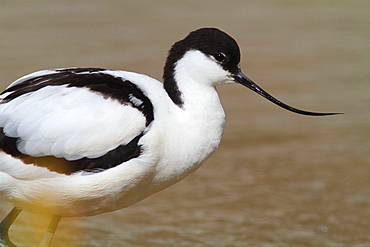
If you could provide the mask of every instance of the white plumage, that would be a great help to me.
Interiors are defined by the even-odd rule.
[[[123,105],[116,100],[102,97],[103,95],[80,88],[61,86],[56,87],[48,86],[34,92],[20,96],[6,104],[0,105],[0,110],[5,134],[10,137],[16,137],[20,139],[17,146],[20,152],[32,156],[53,156],[70,160],[75,160],[83,157],[94,158],[101,156],[122,144],[126,144],[143,131],[148,132],[140,139],[144,151],[140,157],[126,162],[124,166],[117,166],[100,173],[96,172],[86,176],[86,172],[77,172],[70,175],[56,174],[50,178],[21,180],[8,169],[8,181],[21,189],[11,190],[4,195],[17,206],[23,208],[38,209],[45,206],[48,211],[63,216],[92,215],[125,207],[181,179],[198,166],[200,162],[214,150],[220,142],[224,116],[219,100],[213,86],[209,85],[202,89],[203,85],[199,86],[199,94],[193,96],[192,104],[184,104],[188,108],[195,107],[200,104],[199,108],[183,110],[172,103],[170,98],[166,95],[160,82],[139,74],[120,71],[105,71],[101,72],[135,83],[146,95],[156,107],[154,119],[150,126],[145,127],[145,118],[140,111],[127,105]],[[120,196],[116,198],[130,203],[112,202],[107,206],[104,201],[102,206],[95,202],[96,198],[112,195],[118,187]],[[14,170],[28,169],[22,176],[32,175],[29,171],[29,166],[39,170],[37,166],[25,165],[16,158],[10,158],[20,167]],[[124,192],[126,187],[132,189],[137,186],[138,193],[131,193],[128,198]],[[153,181],[153,185],[140,187],[141,182],[146,185],[147,181]],[[75,205],[86,202],[85,206],[80,208]],[[207,109],[202,106],[203,101],[207,102]],[[32,204],[28,205],[28,198],[32,198]],[[34,201],[39,205],[34,208]],[[103,191],[97,187],[105,187]],[[133,103],[139,103],[136,98]],[[4,166],[0,166],[1,172]],[[94,200],[93,204],[88,202]]]
[[[302,111],[285,105],[268,94],[241,73],[239,66],[240,52],[236,42],[224,32],[210,28],[204,28],[193,32],[173,46],[169,53],[164,71],[164,84],[147,76],[136,73],[112,70],[71,68],[39,71],[16,80],[0,95],[0,194],[16,207],[0,225],[0,243],[11,245],[8,235],[8,229],[22,209],[34,212],[44,212],[62,217],[71,216],[94,215],[127,207],[179,181],[199,167],[204,159],[210,155],[220,143],[225,116],[215,86],[222,84],[236,82],[248,87],[281,107],[304,115],[329,115]],[[47,234],[42,246],[48,246],[51,240]],[[56,224],[50,227],[55,230]]]

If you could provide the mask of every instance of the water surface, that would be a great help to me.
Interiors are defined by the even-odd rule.
[[[237,85],[226,85],[218,88],[227,116],[224,137],[219,149],[207,160],[203,167],[183,181],[127,209],[93,217],[62,219],[52,246],[187,246],[370,246],[370,152],[369,81],[370,43],[368,13],[370,1],[291,1],[287,0],[263,1],[106,1],[61,1],[55,2],[33,1],[29,2],[13,1],[3,2],[0,11],[0,81],[2,88],[21,76],[40,69],[80,66],[92,66],[141,72],[160,79],[167,51],[172,43],[184,37],[189,31],[206,26],[218,27],[232,35],[238,42],[242,51],[242,64],[243,72],[276,97],[296,107],[314,111],[340,111],[346,115],[319,118],[300,116],[278,108],[247,89]],[[21,246],[37,246],[48,223],[48,218],[22,213],[10,231],[13,240]],[[2,200],[0,204],[1,219],[10,210],[11,205]]]

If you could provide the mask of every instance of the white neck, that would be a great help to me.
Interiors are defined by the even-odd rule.
[[[198,69],[201,62],[204,72],[204,67],[207,63],[208,58],[196,51],[186,54],[176,65],[174,75],[183,103],[181,107],[175,106],[177,111],[174,111],[172,120],[168,120],[166,124],[165,144],[166,144],[163,162],[160,162],[157,176],[160,181],[176,182],[197,169],[201,164],[215,149],[219,145],[222,135],[225,115],[215,87],[216,85],[221,83],[216,77],[221,77],[218,70],[212,77],[206,76]],[[213,70],[214,63],[213,60],[209,69]]]

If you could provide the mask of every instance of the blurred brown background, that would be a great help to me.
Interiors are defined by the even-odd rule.
[[[227,116],[224,137],[219,149],[209,158],[202,168],[178,184],[126,209],[94,217],[62,219],[52,246],[202,246],[370,246],[370,122],[369,109],[370,103],[369,78],[370,45],[369,20],[370,1],[295,1],[291,0],[249,1],[150,1],[146,0],[128,1],[101,0],[95,1],[1,1],[0,14],[0,81],[2,89],[20,76],[42,69],[78,66],[86,67],[90,66],[135,71],[160,79],[167,52],[173,43],[199,27],[217,27],[227,32],[237,40],[242,51],[242,66],[244,73],[277,98],[296,107],[313,111],[344,112],[345,115],[326,117],[307,117],[294,114],[279,108],[239,85],[226,85],[218,88]],[[11,238],[21,246],[37,246],[49,222],[48,218],[22,213],[11,229]],[[0,203],[0,217],[4,217],[12,206],[3,199]]]

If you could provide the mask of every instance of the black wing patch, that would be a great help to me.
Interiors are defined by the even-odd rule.
[[[146,124],[148,125],[154,118],[153,107],[150,101],[138,87],[133,83],[127,80],[113,76],[102,72],[108,70],[96,68],[70,68],[68,69],[63,69],[55,70],[55,73],[38,76],[31,78],[6,89],[3,93],[11,93],[2,99],[2,103],[8,102],[20,96],[40,89],[47,86],[58,86],[65,85],[68,87],[83,87],[87,88],[91,91],[101,94],[106,98],[111,98],[117,100],[123,104],[128,104],[141,111],[146,118]]]
[[[136,85],[129,81],[104,73],[105,69],[93,68],[72,68],[56,70],[54,73],[34,77],[26,80],[6,89],[3,93],[10,93],[0,102],[4,104],[20,96],[40,89],[47,86],[58,86],[65,85],[68,87],[84,87],[105,97],[114,99],[125,105],[129,105],[139,110],[146,117],[146,127],[154,120],[153,105],[149,99]],[[18,138],[9,137],[5,135],[2,128],[0,128],[0,149],[16,158],[20,159],[25,163],[45,167],[52,171],[69,175],[75,172],[82,171],[97,172],[114,167],[133,158],[138,157],[142,151],[142,147],[138,143],[143,134],[141,133],[125,145],[121,145],[102,156],[97,158],[84,158],[72,161],[69,161],[63,158],[57,158],[53,156],[38,157],[34,157],[23,154],[17,149],[17,142]]]
[[[118,146],[117,148],[110,151],[104,155],[97,158],[83,158],[73,161],[69,161],[63,158],[57,158],[53,156],[34,157],[20,153],[16,145],[18,138],[7,137],[3,132],[3,128],[0,128],[0,147],[4,152],[22,160],[26,164],[32,164],[38,166],[45,167],[52,171],[68,175],[79,171],[98,172],[114,167],[133,158],[137,158],[141,153],[141,145],[138,145],[139,140],[144,135],[142,133],[136,137],[127,144]]]

